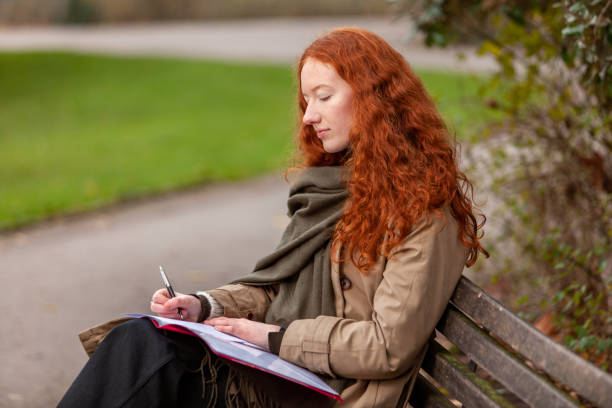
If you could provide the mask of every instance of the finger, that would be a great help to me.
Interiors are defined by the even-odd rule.
[[[228,334],[234,334],[234,327],[230,325],[217,325],[213,326],[213,328],[218,331]]]
[[[203,323],[211,325],[222,324],[229,324],[238,319],[233,318],[221,317],[216,317],[207,320]]]
[[[162,305],[158,303],[151,302],[150,304],[150,308],[152,312],[159,314],[165,313],[167,312],[165,307]]]
[[[169,300],[169,301],[162,303],[158,303],[151,301],[150,305],[151,311],[152,311],[159,314],[166,314],[177,313],[178,315],[178,306],[177,306]]]
[[[153,294],[152,299],[153,302],[162,304],[168,301],[170,298],[168,291],[164,288],[158,290]]]
[[[163,304],[151,302],[150,304],[150,308],[152,312],[159,314],[170,314],[174,313],[178,314],[178,307],[172,307],[167,303]]]
[[[177,297],[169,299],[164,305],[166,308],[171,309],[186,309],[190,307],[191,305],[191,300],[189,296],[182,295],[181,297]]]
[[[152,311],[162,317],[166,317],[176,319],[180,319],[179,310],[185,320],[189,318],[190,316],[188,309],[168,307],[168,304],[162,305],[154,303],[151,303],[151,311]]]
[[[154,292],[153,297],[157,296],[161,297],[165,297],[168,298],[169,296],[169,292],[168,294],[167,288],[160,288]]]

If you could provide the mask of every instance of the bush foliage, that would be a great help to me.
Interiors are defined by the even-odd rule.
[[[508,289],[515,289],[513,303],[528,318],[552,316],[552,329],[547,332],[609,372],[612,367],[612,82],[612,0],[422,0],[396,2],[415,17],[417,29],[424,33],[428,45],[439,46],[460,42],[470,42],[477,45],[480,53],[493,56],[500,67],[482,90],[501,97],[482,101],[503,113],[504,119],[490,124],[489,132],[473,150],[475,154],[472,161],[477,181],[487,178],[491,196],[487,198],[497,209],[489,216],[497,228],[487,242],[494,255],[492,260],[484,261],[479,267],[496,270],[493,279],[503,279]]]

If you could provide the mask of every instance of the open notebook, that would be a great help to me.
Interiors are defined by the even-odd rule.
[[[208,346],[212,352],[219,356],[227,359],[280,377],[312,389],[336,400],[342,401],[337,392],[330,387],[315,374],[301,367],[286,361],[276,355],[265,350],[258,346],[236,337],[217,331],[208,325],[143,314],[124,314],[124,316],[136,318],[148,318],[154,323],[156,327],[183,333],[201,338]]]

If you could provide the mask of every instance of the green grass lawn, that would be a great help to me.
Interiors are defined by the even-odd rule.
[[[295,82],[290,66],[254,64],[239,64],[175,59],[107,57],[61,53],[0,53],[0,229],[12,228],[56,215],[92,209],[119,201],[217,180],[237,179],[284,167],[292,151],[291,141],[296,115],[294,98]],[[477,79],[465,74],[418,71],[446,119],[455,125],[458,137],[477,133],[489,113],[476,103]]]

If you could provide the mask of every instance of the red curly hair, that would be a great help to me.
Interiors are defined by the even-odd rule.
[[[340,153],[327,153],[312,126],[300,122],[298,126],[298,150],[305,166],[343,165],[351,171],[347,181],[349,196],[342,218],[336,225],[333,237],[333,248],[341,244],[353,249],[351,260],[364,274],[380,255],[389,256],[391,249],[402,241],[416,221],[433,211],[443,217],[440,207],[448,205],[451,213],[458,223],[459,238],[469,250],[466,266],[474,265],[480,252],[489,255],[480,244],[478,230],[484,225],[484,219],[479,225],[473,212],[473,191],[471,183],[456,166],[454,146],[444,122],[419,78],[414,74],[402,56],[380,37],[368,31],[357,28],[340,28],[329,32],[312,43],[304,52],[298,63],[298,78],[307,59],[311,58],[330,65],[354,89],[353,124],[349,137],[351,147]],[[300,118],[304,115],[307,106],[299,85],[298,98]]]

